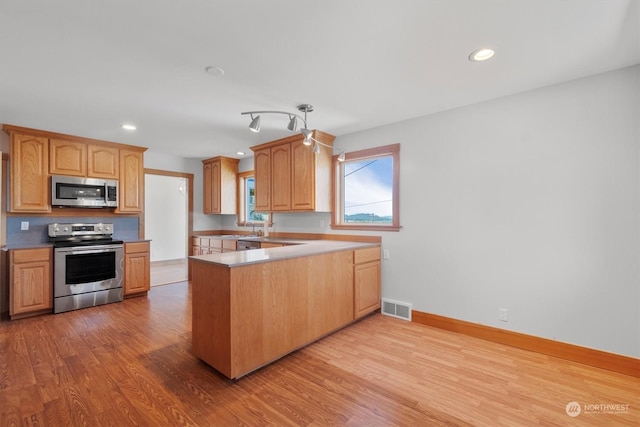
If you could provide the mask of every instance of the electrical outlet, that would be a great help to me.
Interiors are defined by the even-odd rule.
[[[21,224],[21,231],[25,231],[29,230],[29,221],[22,221]]]
[[[499,320],[504,322],[508,322],[508,309],[504,308],[500,308],[499,311]]]
[[[384,249],[383,252],[383,259],[390,259],[390,254],[389,249]]]

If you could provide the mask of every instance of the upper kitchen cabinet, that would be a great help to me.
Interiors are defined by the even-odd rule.
[[[237,184],[238,166],[239,160],[220,156],[203,160],[203,210],[205,214],[237,214]]]
[[[57,139],[51,139],[49,143],[49,170],[51,174],[79,176],[82,177],[86,176],[87,170],[87,148],[86,144],[78,142],[68,141]]]
[[[144,193],[144,168],[143,161],[144,149],[138,149],[128,148],[119,150],[119,184],[118,207],[116,211],[119,213],[139,213],[143,211]]]
[[[109,179],[119,179],[119,149],[116,147],[112,147],[97,145],[89,145],[87,148],[87,176],[89,177]]]
[[[10,179],[9,195],[11,212],[31,212],[36,213],[51,212],[49,177],[53,175],[62,175],[119,180],[119,206],[114,213],[141,213],[143,209],[143,198],[144,176],[143,155],[146,148],[114,143],[110,142],[3,124],[3,130],[10,135],[9,171]]]
[[[331,211],[331,185],[332,147],[335,137],[326,133],[315,130],[312,137],[327,146],[320,145],[319,153],[314,153],[313,146],[303,145],[303,136],[300,134],[252,147],[254,154],[255,197],[256,202],[255,206],[257,211],[274,211],[285,212],[308,211]]]
[[[49,157],[49,143],[48,138],[9,131],[10,137],[10,212],[50,212],[51,208],[49,201],[48,169]]]
[[[50,139],[49,146],[50,161],[49,168],[49,174],[110,179],[119,179],[119,151],[117,147],[102,145],[94,143],[89,143],[56,139]]]

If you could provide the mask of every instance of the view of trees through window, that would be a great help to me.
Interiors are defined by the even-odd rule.
[[[244,194],[246,195],[244,216],[248,222],[268,221],[268,214],[255,211],[255,178],[252,176],[245,178],[245,190]]]

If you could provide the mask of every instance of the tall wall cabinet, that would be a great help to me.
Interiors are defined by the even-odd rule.
[[[4,125],[3,130],[10,135],[9,180],[9,212],[51,213],[49,175],[65,175],[119,180],[119,206],[115,213],[140,213],[143,209],[143,181],[144,177],[143,154],[146,148],[118,144],[8,125]]]
[[[302,134],[294,135],[290,137],[251,147],[254,152],[255,204],[256,211],[276,212],[315,211],[326,212],[331,211],[331,187],[332,147],[335,137],[326,133],[315,130],[312,136],[327,146],[320,146],[319,153],[314,153],[313,146],[304,145]]]
[[[203,210],[205,214],[237,214],[237,191],[238,159],[219,156],[212,158],[203,160]]]

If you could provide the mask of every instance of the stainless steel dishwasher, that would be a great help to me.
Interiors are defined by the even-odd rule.
[[[238,251],[243,250],[260,249],[261,245],[259,241],[253,240],[238,240],[237,243],[236,248]]]

